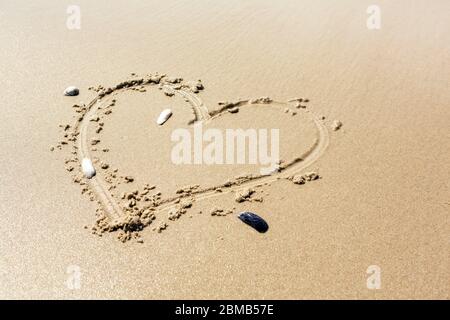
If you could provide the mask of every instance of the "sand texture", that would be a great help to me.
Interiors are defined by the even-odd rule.
[[[176,1],[168,3],[153,1],[80,1],[81,29],[67,29],[67,4],[47,0],[37,3],[26,1],[0,2],[0,95],[1,99],[0,176],[0,298],[87,299],[100,298],[181,299],[249,299],[357,298],[368,299],[429,298],[448,299],[450,295],[449,224],[450,196],[450,26],[448,1],[380,1],[381,29],[369,30],[366,24],[370,1]],[[256,164],[175,165],[171,160],[171,134],[182,127],[193,135],[201,123],[203,129],[280,129],[280,160],[272,174],[263,174]],[[238,219],[239,212],[257,212],[270,227],[261,234]],[[368,286],[369,270],[380,270],[381,285],[377,290]],[[169,107],[171,115],[158,125],[158,115]],[[86,158],[95,171],[86,177]],[[63,95],[66,88],[74,95]]]

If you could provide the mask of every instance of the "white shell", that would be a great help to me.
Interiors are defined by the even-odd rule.
[[[157,122],[158,125],[162,125],[163,124],[171,117],[172,113],[171,109],[164,109],[159,116],[156,122]]]
[[[84,175],[89,179],[90,179],[95,176],[96,172],[91,160],[87,158],[84,158],[82,161],[82,170]]]
[[[79,94],[79,90],[78,88],[73,86],[71,86],[67,87],[64,91],[64,95],[69,96],[77,96]]]

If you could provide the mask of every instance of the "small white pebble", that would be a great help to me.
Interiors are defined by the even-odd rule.
[[[172,116],[172,112],[171,109],[164,109],[159,116],[156,122],[157,122],[158,125],[162,125],[163,124]]]
[[[67,87],[64,91],[64,95],[69,96],[77,96],[79,94],[79,90],[78,88],[73,86],[71,86]]]
[[[87,158],[84,158],[82,161],[82,171],[86,178],[90,179],[95,176],[96,172],[91,160]]]

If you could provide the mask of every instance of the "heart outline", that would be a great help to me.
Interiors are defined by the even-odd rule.
[[[74,135],[78,143],[75,148],[79,163],[85,158],[92,159],[88,143],[88,131],[91,118],[96,115],[98,111],[102,106],[103,98],[115,92],[131,89],[142,86],[159,84],[167,95],[179,95],[189,103],[194,112],[194,119],[188,123],[192,124],[198,121],[209,122],[227,111],[227,107],[211,112],[207,108],[191,87],[182,85],[178,82],[174,82],[165,75],[156,75],[145,78],[125,81],[111,88],[100,90],[97,95],[87,104],[85,113],[79,118],[74,128]],[[195,190],[187,195],[180,195],[164,199],[154,208],[160,212],[170,210],[176,206],[176,201],[187,196],[192,196],[199,201],[223,194],[237,191],[245,187],[250,188],[259,185],[272,182],[289,176],[305,169],[317,161],[327,148],[329,144],[329,133],[327,127],[311,112],[310,114],[318,133],[318,138],[312,147],[306,152],[281,168],[279,172],[271,175],[255,175],[246,180],[240,181],[236,180],[216,186]],[[110,223],[125,216],[124,212],[107,188],[105,183],[100,176],[96,176],[88,180],[88,184],[94,192]],[[240,107],[250,106],[258,104],[249,99],[236,101],[233,105]],[[287,106],[291,103],[299,100],[294,99],[283,102],[270,100],[271,103]],[[218,187],[223,187],[224,191],[220,193],[215,192]]]

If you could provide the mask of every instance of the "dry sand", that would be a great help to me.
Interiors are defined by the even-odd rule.
[[[0,298],[372,298],[449,298],[449,184],[450,121],[449,99],[450,41],[449,2],[378,1],[382,13],[381,30],[368,30],[366,25],[368,1],[252,1],[139,2],[81,1],[81,30],[66,29],[67,4],[54,1],[0,3],[0,91],[2,104],[0,198]],[[239,101],[268,95],[279,103],[239,104],[210,119],[206,125],[222,128],[255,127],[280,128],[280,149],[284,167],[301,155],[304,159],[267,180],[232,180],[237,176],[257,173],[253,166],[173,166],[169,160],[171,130],[180,127],[190,128],[189,119],[210,117],[206,111],[221,110],[218,101]],[[101,98],[99,113],[89,114],[89,106],[104,90],[125,80],[148,79],[157,72],[183,78],[183,84],[201,79],[205,90],[185,90],[194,102],[203,101],[194,112],[183,96],[153,83],[132,83],[133,90],[117,90]],[[269,232],[260,235],[236,218],[237,213],[246,210],[257,212],[270,224]],[[97,170],[96,185],[79,177],[79,158],[85,152],[92,153]],[[93,235],[91,227],[99,216],[113,220],[124,205],[132,208],[125,222],[113,224],[116,231],[103,233],[101,228],[112,224],[100,219]],[[381,289],[371,290],[366,287],[367,268],[373,264],[381,267]],[[80,289],[70,290],[66,283],[75,267],[81,269]],[[161,128],[154,123],[160,111],[169,106],[175,113]],[[66,97],[61,92],[71,84],[80,88],[80,96]],[[108,191],[115,201],[109,209],[100,195]],[[180,89],[169,77],[161,80]],[[296,96],[310,101],[288,101]],[[320,180],[306,173],[319,172]],[[189,184],[193,189],[176,192]],[[134,233],[136,224],[145,229]],[[240,188],[232,184],[246,182]]]

